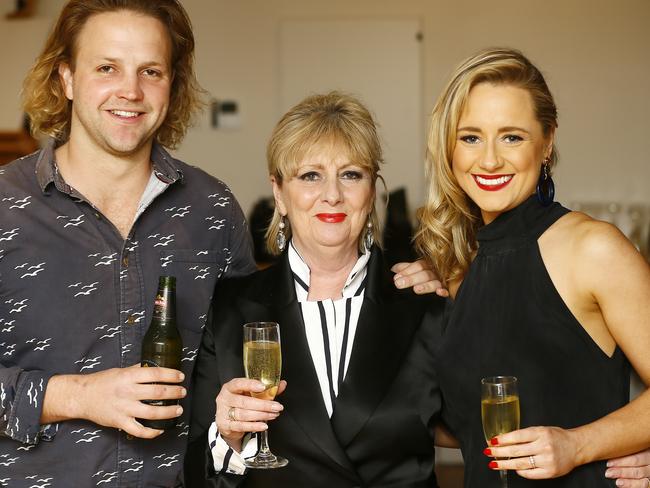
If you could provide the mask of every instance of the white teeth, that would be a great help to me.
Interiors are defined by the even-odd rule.
[[[131,117],[136,117],[140,114],[138,112],[134,112],[118,110],[111,110],[111,113],[123,117],[128,117],[133,118]]]
[[[476,180],[482,185],[489,186],[495,186],[504,184],[512,179],[513,175],[507,175],[494,179],[489,179],[483,178],[477,175],[475,175]]]

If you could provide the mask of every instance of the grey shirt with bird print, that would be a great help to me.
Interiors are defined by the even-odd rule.
[[[129,235],[125,240],[111,222],[60,177],[54,157],[53,142],[42,150],[0,168],[0,487],[176,487],[186,443],[191,390],[182,402],[185,408],[175,427],[153,440],[136,439],[118,430],[79,420],[41,426],[40,421],[44,394],[50,377],[56,374],[82,374],[140,363],[141,341],[150,321],[159,274],[177,277],[177,319],[183,342],[182,367],[187,388],[215,284],[222,277],[247,274],[255,270],[249,236],[243,214],[228,186],[204,172],[175,159],[157,144],[152,149],[153,172]]]

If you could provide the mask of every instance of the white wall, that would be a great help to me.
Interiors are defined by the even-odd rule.
[[[189,134],[178,155],[227,181],[246,210],[259,195],[267,193],[264,150],[266,140],[279,115],[278,28],[281,18],[421,18],[423,27],[423,56],[424,114],[428,113],[452,68],[463,58],[486,46],[505,45],[520,48],[541,67],[557,100],[561,117],[558,138],[561,160],[555,178],[559,198],[568,203],[573,200],[650,202],[650,158],[646,143],[650,129],[650,55],[650,2],[646,0],[501,0],[493,3],[480,0],[267,0],[183,0],[193,20],[197,42],[197,69],[201,83],[215,98],[239,100],[244,123],[240,131],[228,132],[209,129],[207,112]],[[40,18],[24,21],[0,21],[0,58],[5,71],[0,78],[0,130],[14,128],[21,118],[17,97],[22,76],[45,36],[43,29],[64,2],[60,0],[41,1]]]

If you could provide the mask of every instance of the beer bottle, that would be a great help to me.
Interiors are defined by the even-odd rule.
[[[176,325],[176,310],[175,277],[171,276],[160,276],[158,290],[156,295],[151,323],[144,337],[142,344],[141,367],[162,367],[180,370],[181,366],[182,342],[180,334]],[[162,430],[171,428],[176,424],[176,418],[170,419],[138,419],[144,426]],[[144,403],[157,406],[164,406],[178,404],[178,400],[143,400]]]

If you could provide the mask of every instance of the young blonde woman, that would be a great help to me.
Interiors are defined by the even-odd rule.
[[[629,362],[647,385],[650,381],[650,268],[629,241],[614,227],[553,203],[554,189],[551,174],[557,158],[554,142],[558,114],[551,94],[540,71],[517,50],[490,49],[469,58],[457,68],[434,108],[429,139],[429,188],[426,206],[420,211],[421,225],[416,241],[421,252],[430,258],[455,300],[436,358],[444,401],[443,418],[460,441],[466,465],[465,486],[481,488],[499,487],[499,470],[517,470],[509,476],[511,488],[530,486],[585,487],[615,486],[615,481],[605,478],[605,460],[650,447],[650,392],[628,404]],[[522,429],[496,437],[487,446],[481,425],[480,379],[496,375],[514,375],[519,379]],[[620,480],[616,486],[648,486],[648,479]],[[555,477],[549,482],[532,481]]]

